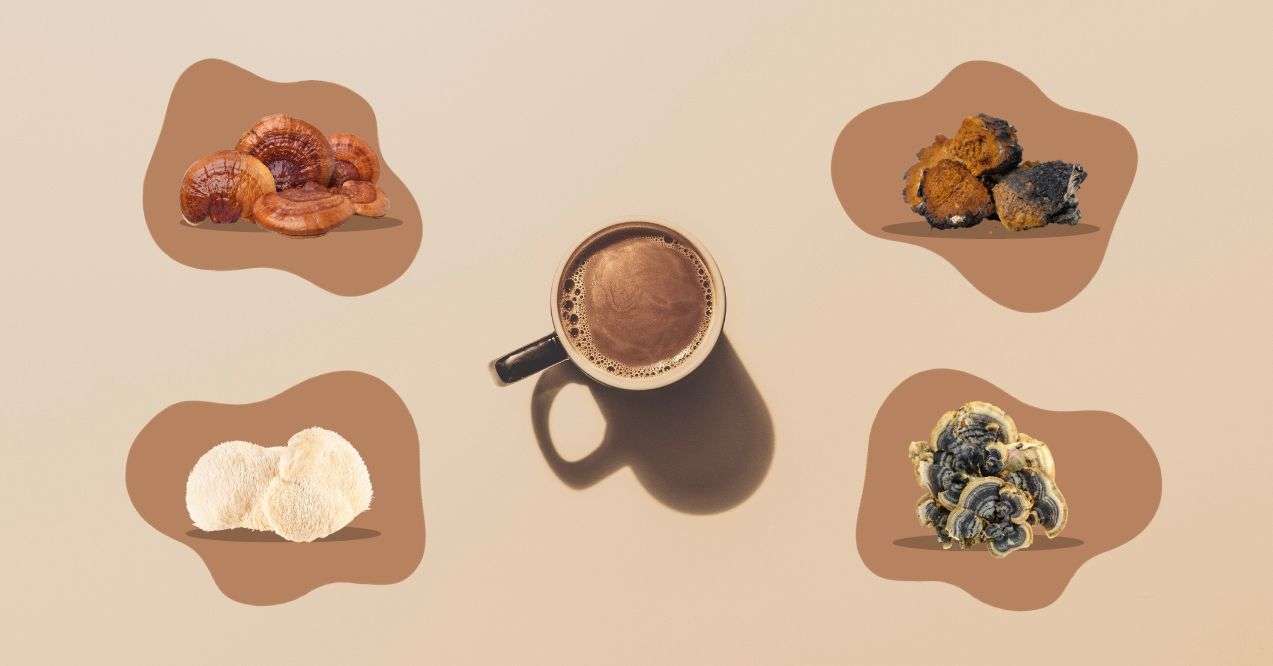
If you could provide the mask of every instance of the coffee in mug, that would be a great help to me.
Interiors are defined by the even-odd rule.
[[[698,242],[670,227],[652,222],[636,221],[611,225],[589,236],[570,253],[553,280],[551,302],[554,333],[496,361],[492,367],[500,383],[511,383],[569,357],[597,381],[623,388],[642,389],[666,385],[692,371],[710,351],[720,334],[724,316],[724,288],[715,263]]]

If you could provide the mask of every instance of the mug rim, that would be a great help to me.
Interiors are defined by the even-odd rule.
[[[722,334],[727,307],[727,299],[723,276],[714,258],[697,237],[674,225],[642,217],[629,217],[596,228],[571,247],[560,261],[549,285],[549,310],[554,332],[560,340],[569,360],[589,377],[605,385],[626,390],[650,390],[665,387],[685,377],[698,368],[715,347]],[[625,225],[643,225],[657,229],[661,228],[672,232],[687,241],[707,266],[712,283],[714,298],[711,319],[697,350],[685,361],[666,372],[651,378],[635,378],[612,375],[583,356],[568,339],[557,305],[558,287],[571,260],[579,250],[617,228]]]

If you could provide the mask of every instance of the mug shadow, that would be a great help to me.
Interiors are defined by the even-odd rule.
[[[700,367],[673,385],[648,391],[631,391],[612,388],[593,381],[568,361],[542,372],[534,389],[531,406],[533,431],[547,463],[562,482],[575,489],[587,488],[625,466],[631,468],[644,488],[663,505],[690,514],[718,513],[739,505],[754,493],[766,475],[773,457],[774,431],[768,408],[727,337],[722,335],[716,347]],[[552,403],[560,390],[571,383],[587,386],[607,425],[602,443],[591,453],[576,462],[564,459],[553,444],[548,421]]]
[[[266,542],[291,543],[272,532],[251,530],[246,528],[233,529],[210,532],[195,529],[185,532],[187,536],[198,539],[217,541],[244,542]],[[347,526],[315,542],[351,541],[375,538],[382,534],[377,530]]]

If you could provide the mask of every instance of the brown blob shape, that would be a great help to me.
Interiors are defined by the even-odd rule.
[[[300,242],[273,233],[223,233],[261,231],[256,225],[244,219],[232,224],[191,226],[183,223],[176,193],[185,169],[198,158],[219,149],[232,148],[245,131],[266,115],[281,112],[304,120],[327,132],[350,132],[362,137],[381,157],[375,114],[366,100],[343,86],[319,81],[280,83],[267,80],[222,60],[203,60],[189,67],[176,82],[143,185],[143,210],[150,233],[162,250],[178,262],[197,268],[219,270],[268,267],[291,272],[333,293],[349,296],[366,294],[390,284],[407,270],[418,251],[423,234],[419,208],[404,184],[382,160],[379,185],[393,203],[392,216],[376,221],[355,217],[341,226],[339,232]]]
[[[126,466],[126,485],[131,501],[143,519],[160,532],[191,547],[203,559],[219,588],[230,598],[246,604],[265,605],[288,602],[333,581],[388,585],[409,577],[421,561],[426,540],[420,490],[419,439],[410,413],[398,395],[382,381],[364,373],[344,371],[314,377],[262,402],[241,405],[206,402],[181,402],[164,409],[143,428],[131,447]],[[186,478],[200,456],[219,442],[240,439],[267,446],[284,444],[293,433],[315,424],[336,431],[348,439],[362,455],[371,476],[374,494],[370,509],[356,517],[350,525],[315,543],[290,543],[270,533],[240,529],[205,533],[194,528],[185,507]]]
[[[856,532],[858,551],[866,566],[879,576],[893,580],[938,580],[954,584],[983,602],[1007,610],[1039,609],[1055,601],[1084,562],[1133,539],[1148,525],[1159,505],[1162,487],[1160,466],[1152,449],[1135,427],[1115,414],[1097,411],[1054,412],[1028,405],[981,378],[955,370],[937,369],[913,375],[892,391],[879,410],[870,431],[865,479]],[[925,491],[917,485],[907,453],[909,442],[927,438],[941,414],[974,399],[998,405],[1012,417],[1020,430],[1048,444],[1056,460],[1056,484],[1062,489],[1071,513],[1063,534],[1050,541],[1038,527],[1032,546],[1000,560],[990,556],[983,545],[967,551],[940,549],[932,529],[919,525],[915,512],[916,501]]]
[[[1053,309],[1072,299],[1088,284],[1100,266],[1116,219],[1133,181],[1138,155],[1131,134],[1116,121],[1064,108],[1051,100],[1023,74],[998,63],[974,61],[957,66],[934,89],[917,98],[875,106],[852,119],[838,137],[831,160],[831,174],[836,193],[846,213],[859,228],[872,235],[925,247],[946,259],[978,289],[997,303],[1018,311],[1035,312]],[[1025,158],[1038,161],[1057,160],[1081,164],[1089,175],[1079,195],[1084,223],[1076,226],[1056,225],[1012,233],[990,219],[970,229],[947,231],[918,228],[912,222],[928,227],[898,194],[901,176],[915,161],[915,154],[936,134],[951,130],[962,118],[980,113],[1005,119],[1016,127]],[[969,238],[1011,238],[1012,244],[969,242]],[[1026,274],[1047,274],[1048,280],[1020,280]]]

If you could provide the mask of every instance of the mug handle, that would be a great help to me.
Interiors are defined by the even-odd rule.
[[[540,372],[567,359],[568,354],[555,332],[543,337],[497,359],[490,366],[498,385],[505,386]]]

